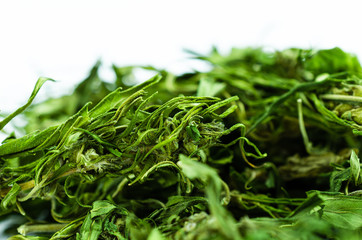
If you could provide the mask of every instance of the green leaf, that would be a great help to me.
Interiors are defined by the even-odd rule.
[[[127,97],[131,95],[135,92],[145,89],[153,85],[154,85],[160,81],[161,77],[160,75],[155,75],[155,76],[141,84],[135,86],[126,90],[123,90],[120,88],[112,92],[102,99],[89,113],[91,118],[95,118],[105,113],[114,108],[117,108]]]
[[[172,222],[175,218],[181,217],[186,214],[187,214],[187,211],[190,211],[190,208],[198,204],[207,204],[207,200],[203,197],[199,197],[177,196],[171,196],[168,200],[168,201],[165,208],[156,211],[152,214],[157,214],[161,212],[157,218],[157,220],[161,222],[166,223]]]
[[[36,96],[43,84],[47,81],[54,81],[53,79],[42,77],[40,77],[36,83],[34,88],[26,104],[23,106],[19,108],[14,112],[12,113],[3,120],[0,123],[0,130],[1,130],[15,117],[24,111],[32,102]]]
[[[105,215],[112,211],[113,210],[117,208],[115,205],[107,201],[102,200],[99,200],[94,202],[93,201],[92,210],[90,211],[90,215],[92,219],[98,216]]]
[[[1,202],[1,206],[5,209],[7,209],[8,206],[14,204],[16,200],[17,195],[18,195],[21,190],[21,187],[16,183],[14,183],[10,190],[2,200]]]
[[[322,219],[339,228],[353,230],[357,230],[362,228],[362,201],[360,197],[348,196],[340,194],[336,195],[337,194],[323,193],[323,191],[320,195],[324,202],[323,202],[322,206],[321,215]]]
[[[331,174],[330,181],[330,191],[335,192],[336,192],[340,191],[343,182],[348,181],[351,177],[351,170],[352,169],[348,168],[341,171],[336,171]]]
[[[40,132],[39,131],[28,134],[21,138],[15,139],[7,142],[1,145],[0,146],[0,156],[2,156],[14,154],[18,154],[33,149],[43,143],[54,131],[59,126],[54,126],[46,129]]]
[[[286,92],[282,95],[277,97],[278,98],[271,103],[267,108],[266,111],[259,116],[257,118],[254,122],[252,126],[248,129],[248,133],[252,131],[268,117],[276,111],[279,107],[281,105],[292,96],[297,93],[300,92],[306,92],[308,91],[317,89],[331,83],[332,82],[336,80],[328,78],[326,79],[321,80],[323,81],[315,82],[308,82],[296,84],[295,86]]]
[[[151,232],[147,238],[147,240],[164,240],[167,238],[164,238],[164,237],[158,229],[154,228]]]
[[[40,151],[50,146],[57,145],[61,141],[67,139],[65,138],[74,127],[79,127],[89,121],[88,114],[88,108],[89,104],[86,104],[79,112],[75,114],[71,117],[67,119],[64,123],[57,126],[53,126],[46,129],[40,132],[31,133],[21,138],[10,141],[0,146],[0,156],[21,154],[27,150],[29,155],[29,151]]]
[[[357,155],[354,150],[352,150],[350,160],[351,174],[356,186],[357,186],[359,182],[360,172],[361,165],[360,164],[360,160],[358,156]]]
[[[323,50],[320,50],[309,59],[305,63],[305,68],[310,71],[315,73],[316,76],[322,73],[326,73],[349,72],[361,76],[362,71],[361,66],[356,56],[345,52],[337,47],[335,48]]]
[[[320,192],[316,191],[312,191],[307,193],[307,197],[304,202],[295,209],[289,216],[290,217],[294,217],[299,218],[297,217],[308,215],[314,211],[317,207],[319,209],[321,204],[323,203],[323,200],[320,194]]]
[[[93,221],[90,214],[88,214],[83,223],[80,229],[80,231],[81,232],[77,233],[76,239],[79,240],[85,240],[83,239],[92,240],[98,240],[99,238],[99,236],[102,232],[102,220],[99,218],[95,218]]]
[[[197,129],[197,125],[193,122],[191,122],[189,126],[186,127],[186,130],[189,137],[195,141],[199,141],[201,137],[199,130]]]
[[[221,82],[217,82],[213,79],[204,77],[205,78],[201,78],[200,81],[197,91],[196,95],[202,97],[200,96],[205,96],[212,97],[217,96],[220,92],[224,90],[226,86],[226,84]]]
[[[205,190],[207,198],[209,202],[209,207],[212,215],[215,217],[217,226],[219,227],[219,231],[228,239],[242,239],[236,226],[236,222],[230,213],[224,209],[221,203],[221,192],[222,182],[217,173],[216,170],[204,164],[191,159],[186,156],[181,154],[179,157],[179,162],[177,163],[181,168],[185,175],[191,179],[199,179],[207,183]]]
[[[50,240],[61,239],[68,239],[73,236],[79,231],[79,227],[81,226],[83,222],[83,218],[79,218],[81,219],[77,219],[71,222],[65,226],[60,230],[55,233],[50,239]]]

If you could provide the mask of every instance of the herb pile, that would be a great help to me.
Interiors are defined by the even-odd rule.
[[[17,139],[13,133],[0,144],[0,214],[2,221],[13,217],[17,222],[8,228],[9,239],[278,239],[360,239],[362,231],[362,180],[359,157],[362,131],[362,68],[356,57],[337,48],[317,51],[292,48],[281,51],[270,52],[260,48],[232,49],[230,55],[222,56],[215,48],[207,57],[191,52],[199,60],[208,62],[212,66],[209,72],[194,72],[176,76],[164,70],[151,67],[113,67],[117,78],[113,83],[102,80],[97,73],[100,63],[93,67],[88,78],[79,84],[73,94],[30,105],[43,84],[51,79],[39,78],[28,103],[0,121],[0,130],[21,112],[27,121],[24,136]],[[136,86],[133,73],[140,68],[158,73],[153,77]]]

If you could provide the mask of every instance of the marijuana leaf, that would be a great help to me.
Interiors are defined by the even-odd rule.
[[[17,227],[9,227],[9,239],[178,239],[359,239],[362,227],[361,175],[360,156],[362,129],[362,90],[361,86],[362,68],[356,57],[337,48],[321,50],[292,48],[281,51],[267,51],[262,48],[235,48],[225,57],[214,47],[209,55],[202,55],[189,51],[198,59],[210,64],[210,70],[205,72],[192,72],[178,75],[150,66],[112,66],[117,78],[114,82],[102,80],[98,73],[100,60],[91,68],[89,76],[76,87],[72,94],[30,105],[43,84],[50,79],[40,78],[26,104],[0,121],[0,130],[21,112],[27,121],[24,136],[17,138],[12,133],[0,146],[0,222],[17,215],[20,219]],[[140,69],[158,74],[148,80],[136,79],[134,72]]]

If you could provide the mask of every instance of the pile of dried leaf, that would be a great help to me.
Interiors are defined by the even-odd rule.
[[[30,105],[42,85],[50,79],[44,78],[39,79],[27,104],[0,122],[0,130],[21,112],[27,121],[24,137],[16,138],[13,132],[0,146],[0,221],[16,219],[6,232],[13,239],[256,239],[360,239],[362,231],[362,178],[359,151],[361,147],[362,123],[362,68],[356,57],[337,48],[319,51],[298,49],[270,52],[257,48],[232,49],[230,55],[222,56],[215,49],[206,57],[192,52],[197,59],[209,62],[213,69],[207,72],[194,72],[176,76],[166,71],[149,67],[113,67],[117,78],[113,83],[101,80],[97,74],[100,62],[94,66],[88,78],[78,85],[73,94]],[[134,85],[134,70],[141,69],[158,73],[154,77],[138,85]]]

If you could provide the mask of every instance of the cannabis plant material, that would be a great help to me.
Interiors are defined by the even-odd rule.
[[[267,52],[260,48],[232,49],[230,55],[222,56],[215,48],[207,57],[190,51],[197,59],[211,63],[211,70],[207,72],[194,72],[176,76],[164,70],[151,67],[113,66],[116,77],[114,82],[104,81],[98,76],[99,62],[92,68],[89,76],[75,88],[73,94],[30,105],[42,85],[50,79],[40,77],[27,104],[0,121],[0,130],[21,112],[27,121],[23,137],[17,138],[12,133],[0,146],[0,220],[18,219],[15,228],[9,228],[10,239],[280,239],[359,239],[362,232],[362,209],[360,149],[362,130],[361,104],[362,94],[361,86],[362,69],[356,57],[337,48],[326,50],[287,49],[280,52]],[[136,68],[159,74],[138,85],[132,85]]]

